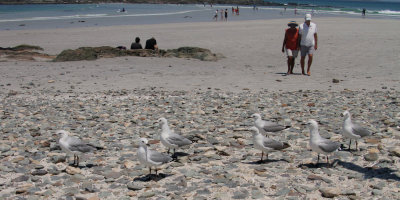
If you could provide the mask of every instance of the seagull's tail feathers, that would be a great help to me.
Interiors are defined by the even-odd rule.
[[[283,142],[283,148],[281,149],[285,149],[290,147],[290,144],[286,142]]]
[[[184,139],[182,144],[184,145],[188,145],[192,144],[192,141],[186,138]]]
[[[90,144],[86,144],[92,148],[94,149],[92,150],[103,150],[104,148],[104,147],[96,145]]]

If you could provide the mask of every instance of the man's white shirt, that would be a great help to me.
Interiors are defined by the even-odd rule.
[[[314,34],[317,33],[317,28],[315,23],[311,22],[309,27],[306,23],[301,24],[299,28],[299,33],[301,36],[301,41],[300,45],[306,46],[311,47],[309,46],[314,46],[315,44]]]

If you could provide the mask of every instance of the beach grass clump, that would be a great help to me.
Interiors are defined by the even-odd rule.
[[[198,59],[204,61],[216,61],[224,57],[220,54],[213,54],[210,50],[197,47],[182,47],[177,49],[161,50],[155,51],[153,50],[143,49],[128,50],[107,46],[103,46],[101,47],[81,47],[77,49],[73,50],[70,49],[62,51],[53,61],[58,62],[72,61],[89,60],[95,60],[101,58],[108,58],[126,56],[151,57],[168,57],[189,58]]]
[[[196,47],[179,47],[181,48],[167,50],[165,56],[168,57],[188,58],[192,58],[197,59],[204,61],[216,61],[224,57],[220,54],[215,54],[210,51],[210,50],[202,48]]]
[[[72,61],[89,60],[95,60],[102,57],[114,57],[125,56],[127,55],[125,51],[117,48],[107,46],[104,46],[100,47],[81,47],[77,49],[73,50],[70,49],[62,51],[53,61],[58,62]]]
[[[0,47],[0,50],[19,51],[27,51],[38,50],[43,51],[43,48],[39,46],[30,45],[26,44],[22,44],[14,47],[10,47],[4,48]]]

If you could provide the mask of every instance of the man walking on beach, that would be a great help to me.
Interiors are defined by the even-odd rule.
[[[318,44],[317,29],[316,24],[311,22],[311,14],[306,14],[305,17],[305,21],[304,23],[300,25],[299,32],[299,36],[301,55],[301,59],[300,61],[303,75],[306,75],[304,70],[305,60],[306,55],[308,55],[308,62],[307,75],[310,76],[310,69],[313,59],[313,55],[314,51],[318,49]]]

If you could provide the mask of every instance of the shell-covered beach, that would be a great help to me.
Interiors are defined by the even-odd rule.
[[[234,93],[211,90],[201,92],[136,90],[138,91],[112,91],[88,94],[77,93],[55,94],[35,94],[21,95],[3,94],[0,108],[2,133],[1,144],[1,197],[7,199],[128,199],[132,198],[175,199],[319,199],[325,196],[340,199],[373,199],[378,198],[399,199],[399,143],[400,139],[399,120],[399,93],[395,91],[360,92],[356,91],[327,92],[309,91],[285,92],[250,92]],[[148,176],[148,169],[139,164],[136,155],[139,137],[147,137],[151,142],[151,148],[165,153],[167,149],[159,142],[161,129],[156,120],[161,117],[168,118],[171,128],[195,142],[179,151],[179,160],[164,165],[159,169],[160,176]],[[253,148],[251,131],[247,130],[255,123],[250,114],[259,112],[263,117],[292,127],[270,137],[282,141],[286,141],[292,146],[281,152],[270,153],[268,161],[258,164],[261,152]],[[67,164],[65,154],[61,151],[53,135],[57,129],[66,129],[87,142],[105,148],[89,156],[82,157],[79,167],[72,167],[72,157]],[[317,154],[311,151],[308,145],[309,132],[304,123],[312,118],[319,122],[321,136],[344,144],[343,149],[331,155],[332,168],[327,164],[323,155],[319,165],[315,165]],[[359,151],[347,151],[348,141],[340,135],[343,119],[340,115],[346,108],[352,111],[354,120],[370,130],[373,135],[359,142]]]

